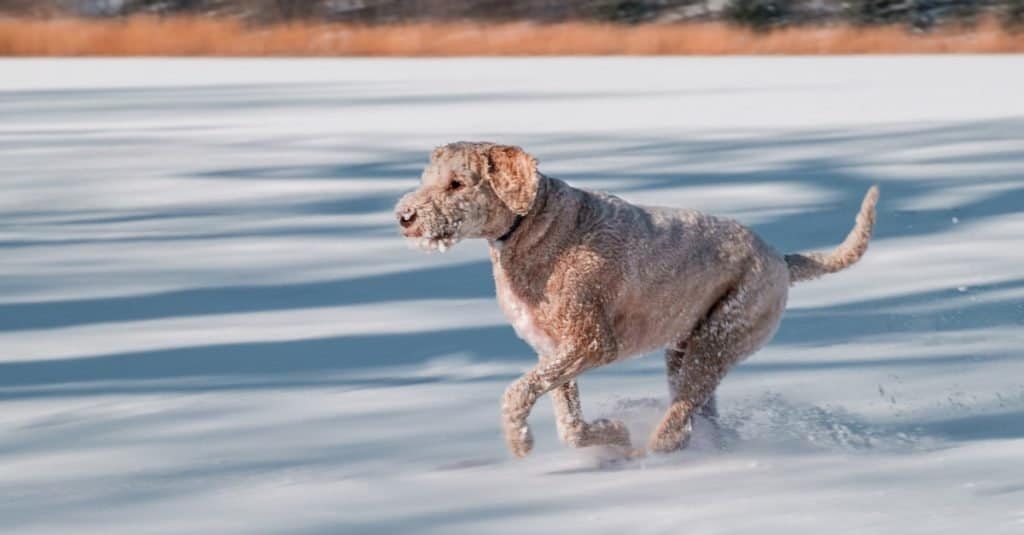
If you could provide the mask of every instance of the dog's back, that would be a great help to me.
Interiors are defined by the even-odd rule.
[[[768,278],[786,278],[786,265],[783,258],[750,230],[737,222],[691,210],[633,205],[613,195],[576,189],[558,180],[548,178],[553,191],[570,191],[581,199],[577,213],[560,213],[561,218],[575,218],[574,237],[564,241],[573,242],[594,252],[604,262],[597,283],[602,287],[610,320],[616,332],[621,356],[637,354],[673,343],[690,330],[722,296],[736,288],[752,271]],[[779,285],[784,300],[787,283]]]

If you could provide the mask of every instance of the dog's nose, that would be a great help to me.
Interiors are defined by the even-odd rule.
[[[416,221],[417,215],[415,211],[411,209],[406,209],[398,214],[399,224],[404,228],[408,228]]]

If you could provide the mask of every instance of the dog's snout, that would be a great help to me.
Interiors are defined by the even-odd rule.
[[[411,209],[406,209],[398,214],[399,224],[404,228],[408,228],[416,221],[417,215],[415,211]]]

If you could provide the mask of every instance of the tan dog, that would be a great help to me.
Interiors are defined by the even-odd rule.
[[[791,284],[841,270],[856,262],[866,250],[873,227],[878,190],[872,186],[864,199],[853,230],[839,247],[830,253],[780,255],[748,229],[734,221],[687,210],[638,207],[611,195],[580,190],[537,172],[535,159],[516,146],[462,142],[436,148],[423,174],[421,188],[402,197],[396,208],[403,234],[428,248],[444,250],[463,238],[484,238],[489,242],[499,303],[517,333],[538,352],[539,364],[506,388],[502,410],[506,441],[514,456],[526,456],[534,444],[526,419],[538,398],[551,391],[561,438],[572,446],[613,445],[631,449],[627,428],[620,421],[584,421],[575,378],[584,371],[667,345],[666,360],[672,403],[648,442],[651,451],[668,452],[682,447],[689,437],[691,416],[700,409],[714,414],[714,391],[729,369],[763,346],[776,332]]]

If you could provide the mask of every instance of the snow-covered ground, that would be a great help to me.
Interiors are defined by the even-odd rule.
[[[457,60],[20,60],[0,62],[0,530],[5,533],[821,533],[1024,533],[1024,57]],[[608,466],[598,452],[570,451],[557,443],[549,403],[542,399],[532,418],[538,449],[524,462],[509,458],[498,431],[498,399],[505,386],[535,359],[497,311],[484,245],[466,242],[445,255],[422,255],[398,238],[390,210],[400,193],[413,187],[430,148],[449,141],[481,138],[521,144],[537,155],[545,172],[585,187],[609,190],[635,202],[692,207],[737,217],[784,251],[830,247],[845,235],[868,184],[882,185],[877,238],[855,269],[794,288],[787,316],[773,344],[732,372],[719,392],[729,450],[711,449],[698,426],[694,448],[674,455]],[[655,354],[590,373],[580,382],[588,417],[622,416],[641,442],[666,401],[661,356]]]

